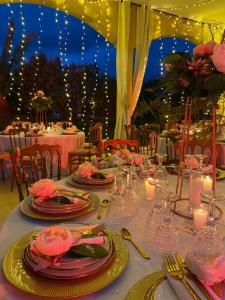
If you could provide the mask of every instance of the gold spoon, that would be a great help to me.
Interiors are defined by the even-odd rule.
[[[109,203],[109,200],[108,199],[104,199],[101,204],[101,208],[99,213],[97,217],[97,219],[101,219],[103,214]]]
[[[121,236],[125,239],[131,241],[132,243],[138,251],[143,257],[147,259],[151,259],[151,257],[140,249],[140,248],[133,240],[131,234],[126,228],[122,228],[121,231]]]

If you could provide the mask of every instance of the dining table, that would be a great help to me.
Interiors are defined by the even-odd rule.
[[[144,277],[154,272],[162,270],[162,255],[163,251],[153,247],[150,237],[149,219],[153,204],[153,200],[147,200],[145,190],[144,179],[138,177],[134,182],[135,203],[127,196],[122,196],[118,199],[112,196],[112,189],[92,189],[90,193],[95,193],[99,198],[101,202],[104,199],[109,199],[110,203],[102,220],[96,219],[99,212],[99,208],[89,214],[66,221],[69,223],[91,223],[95,224],[104,222],[107,228],[119,233],[122,227],[126,227],[132,233],[132,237],[136,242],[152,259],[144,259],[129,241],[124,240],[128,247],[129,251],[129,261],[124,271],[116,280],[106,287],[89,295],[82,296],[75,299],[90,300],[96,299],[101,300],[119,300],[126,299],[126,296],[136,283]],[[23,214],[19,204],[8,216],[2,225],[0,236],[0,252],[1,264],[8,248],[25,234],[32,231],[37,231],[37,228],[53,225],[56,221],[41,220],[33,219]],[[178,234],[179,240],[178,247],[181,254],[185,256],[186,252],[190,250],[195,240],[194,234],[182,229],[188,226],[192,228],[192,220],[173,214],[172,216],[174,225]],[[44,298],[27,294],[10,284],[6,279],[1,268],[0,277],[0,300],[29,300],[33,299],[40,300]],[[165,299],[170,300],[178,299],[168,280],[164,280],[156,291],[155,300]],[[174,192],[177,179],[177,175],[168,175],[169,189]],[[71,189],[75,188],[71,185],[69,185],[68,177],[58,182],[59,186],[66,189]],[[188,196],[189,179],[185,178],[183,188],[183,196]],[[224,181],[218,181],[216,185],[216,190],[220,193],[224,191],[225,184]],[[117,214],[110,209],[114,201],[120,201],[118,208]],[[219,226],[225,230],[224,214],[218,222]],[[225,207],[224,201],[218,201],[217,205],[224,211]],[[50,298],[54,300],[62,298]],[[53,281],[53,285],[58,283]],[[138,300],[144,298],[135,298]]]
[[[85,136],[84,132],[80,131],[78,132],[61,134],[57,133],[45,133],[39,136],[37,136],[37,143],[41,144],[45,144],[52,145],[57,144],[61,146],[62,148],[61,165],[63,174],[67,174],[68,162],[68,152],[83,148],[85,141]],[[1,134],[0,137],[0,152],[3,152],[10,148],[10,140],[9,135],[5,134]],[[11,172],[11,163],[9,162],[10,163],[6,165],[6,175],[10,176]],[[23,138],[21,138],[21,143],[23,146]]]

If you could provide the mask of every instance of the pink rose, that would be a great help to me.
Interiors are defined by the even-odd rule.
[[[141,165],[142,161],[142,156],[138,154],[134,155],[133,156],[133,161],[136,166],[137,166]]]
[[[199,163],[197,159],[193,157],[189,157],[191,158],[187,158],[185,161],[185,165],[187,168],[194,169],[198,169],[199,167]]]
[[[97,170],[91,163],[87,162],[82,164],[81,164],[78,169],[78,173],[79,177],[84,178],[89,178],[89,177],[97,172]]]
[[[220,72],[225,73],[225,44],[218,44],[214,47],[213,51],[213,55],[211,57],[213,63],[216,69]]]
[[[211,41],[207,43],[202,45],[203,44],[201,44],[197,46],[193,49],[193,54],[199,56],[203,56],[207,54],[211,55],[214,51],[214,47],[216,46],[216,43],[212,41]]]
[[[53,226],[45,228],[38,234],[38,235],[31,245],[31,250],[36,253],[38,253],[49,256],[54,256],[62,254],[68,251],[74,243],[75,243],[81,238],[81,234],[78,230],[72,234],[70,230],[64,227],[58,226]]]
[[[51,179],[41,179],[32,185],[29,189],[30,195],[32,195],[34,197],[38,197],[38,200],[43,201],[48,198],[53,197],[57,195],[57,184]]]

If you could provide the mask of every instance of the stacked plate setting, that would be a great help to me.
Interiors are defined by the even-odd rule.
[[[112,239],[108,234],[104,238],[104,243],[102,246],[108,251],[107,255],[101,258],[88,257],[78,258],[74,257],[70,254],[64,254],[60,259],[59,263],[54,264],[54,256],[46,258],[52,262],[45,268],[39,268],[40,263],[40,259],[44,258],[35,253],[31,249],[31,242],[25,247],[23,256],[23,260],[26,266],[31,270],[37,274],[48,278],[64,280],[62,279],[77,279],[82,278],[96,274],[104,270],[111,264],[115,257],[115,248],[114,243]]]
[[[106,177],[101,179],[91,178],[93,177],[86,178],[82,178],[77,174],[79,173],[75,173],[73,176],[73,180],[75,183],[87,185],[100,185],[111,184],[114,180],[113,176],[111,177],[107,177],[107,174],[100,173]]]
[[[72,201],[72,197],[66,197],[69,203],[71,198],[71,203],[65,204],[61,203],[57,203],[57,201],[53,203],[47,199],[45,201],[41,201],[37,198],[33,198],[33,200],[31,204],[31,208],[35,211],[39,213],[41,213],[53,215],[59,215],[68,214],[72,213],[79,212],[86,209],[90,206],[92,202],[90,198],[84,199],[86,198],[77,198],[77,200],[74,204]]]

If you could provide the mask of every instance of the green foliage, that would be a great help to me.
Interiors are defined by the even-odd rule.
[[[32,100],[31,106],[36,110],[41,111],[47,110],[51,109],[53,102],[52,98],[50,97],[34,97]]]
[[[108,252],[105,248],[98,245],[90,244],[80,244],[82,245],[75,246],[71,248],[70,247],[69,253],[71,254],[75,254],[75,257],[77,254],[84,257],[88,257],[101,258],[107,255],[108,253]]]

